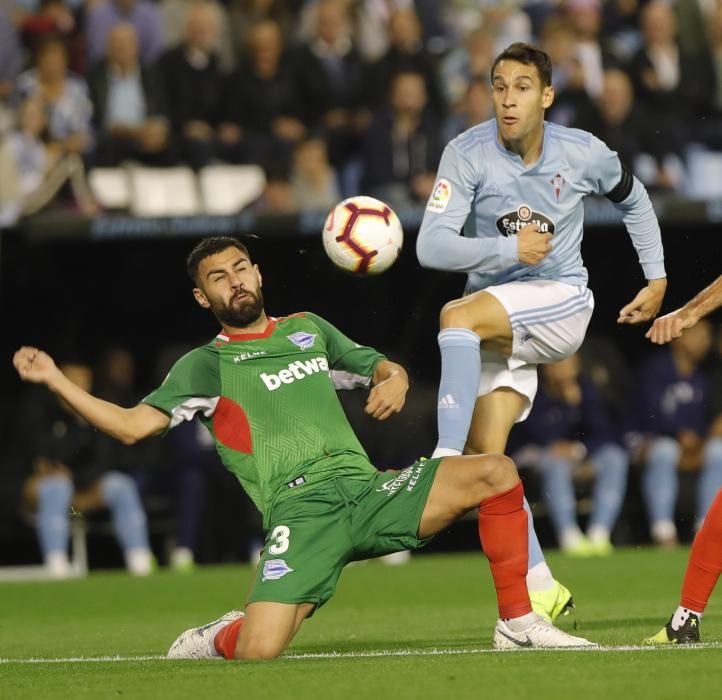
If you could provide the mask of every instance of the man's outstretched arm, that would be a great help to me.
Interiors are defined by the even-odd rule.
[[[684,330],[693,326],[702,318],[722,305],[722,275],[683,306],[673,312],[657,319],[645,335],[654,343],[661,345],[681,336]]]
[[[96,428],[127,444],[132,444],[146,437],[163,432],[170,423],[170,417],[157,409],[145,404],[139,404],[131,408],[125,408],[93,396],[76,385],[65,376],[48,354],[38,348],[23,346],[14,354],[13,363],[20,377],[25,381],[47,385],[49,389],[66,401],[75,412]]]

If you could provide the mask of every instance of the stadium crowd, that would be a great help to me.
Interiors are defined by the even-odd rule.
[[[718,0],[509,0],[502,2],[455,0],[193,0],[5,0],[0,5],[0,219],[6,223],[45,207],[61,191],[86,216],[99,211],[84,174],[90,168],[135,162],[158,167],[183,163],[197,170],[212,162],[261,165],[266,175],[266,190],[254,206],[281,212],[328,208],[341,197],[363,191],[399,206],[421,204],[429,197],[441,150],[448,139],[492,115],[488,72],[494,56],[511,41],[537,41],[553,58],[556,100],[546,117],[553,121],[590,130],[619,152],[649,189],[691,194],[690,158],[701,150],[722,151],[722,2]]]
[[[513,41],[538,41],[553,58],[556,98],[547,119],[592,131],[618,152],[650,190],[688,194],[691,153],[722,150],[722,1],[540,0],[493,2],[406,0],[230,0],[224,3],[201,0],[0,1],[0,6],[0,226],[63,200],[88,217],[99,212],[85,174],[91,169],[137,162],[153,166],[185,164],[196,170],[215,162],[261,165],[266,175],[265,191],[253,207],[280,212],[329,209],[342,196],[364,192],[400,207],[422,205],[431,192],[441,150],[449,139],[492,115],[488,70],[497,52]],[[513,453],[546,509],[559,546],[571,555],[588,556],[609,552],[629,481],[642,495],[651,541],[669,547],[679,541],[676,512],[680,477],[697,482],[694,517],[699,525],[722,480],[722,342],[706,320],[667,347],[653,352],[635,374],[616,348],[592,336],[576,358],[540,369],[540,392],[530,417],[513,435]],[[195,423],[175,431],[169,439],[140,449],[113,445],[37,388],[30,388],[18,413],[11,443],[2,447],[8,497],[18,496],[12,508],[37,529],[44,560],[55,575],[66,575],[69,506],[82,513],[108,508],[130,572],[148,573],[149,534],[142,506],[158,488],[170,499],[176,525],[171,563],[188,568],[201,547],[205,487],[215,478],[215,504],[224,490],[211,443]],[[124,348],[112,348],[93,369],[84,358],[63,358],[98,395],[128,406],[147,390],[133,383],[132,359]],[[385,443],[372,460],[383,467],[405,466],[434,445],[419,445],[418,434],[435,434],[433,387],[415,387],[419,400],[410,402],[416,424],[431,427]],[[246,555],[260,532],[257,518],[247,515]],[[360,420],[354,424],[363,444],[373,444]],[[205,560],[234,556],[206,549]],[[579,526],[577,509],[585,492],[588,498]]]

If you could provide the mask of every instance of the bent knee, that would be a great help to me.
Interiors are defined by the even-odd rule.
[[[72,480],[66,475],[57,474],[55,475],[42,476],[35,484],[35,492],[38,500],[42,501],[48,499],[56,499],[69,500],[72,496],[74,490]]]
[[[112,471],[102,476],[100,480],[100,489],[102,495],[107,502],[119,497],[128,496],[133,496],[137,494],[137,485],[133,478],[126,474],[120,472]]]
[[[285,649],[285,645],[274,640],[264,639],[260,638],[256,639],[244,640],[241,637],[235,651],[235,658],[247,660],[268,660],[278,658]]]
[[[495,493],[500,493],[514,487],[519,480],[518,472],[516,466],[512,459],[502,454],[489,454],[478,458],[483,461],[483,467],[480,472],[480,479],[484,487]]]
[[[473,329],[475,325],[474,318],[469,305],[466,300],[462,298],[447,302],[442,308],[440,315],[440,329],[451,328],[462,328]]]
[[[672,438],[668,437],[661,437],[653,439],[650,444],[647,457],[648,466],[653,467],[665,466],[671,463],[675,465],[679,459],[681,452],[681,448],[678,442]]]

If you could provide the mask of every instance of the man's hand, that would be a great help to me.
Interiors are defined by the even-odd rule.
[[[659,279],[649,280],[647,286],[641,290],[632,301],[621,309],[619,315],[617,322],[621,324],[638,324],[651,319],[655,317],[659,311],[665,294],[667,282],[665,277]]]
[[[551,252],[552,248],[550,241],[552,237],[552,233],[540,233],[538,225],[534,223],[524,226],[517,235],[518,257],[520,263],[527,265],[534,265],[539,263]]]
[[[653,324],[644,336],[649,339],[654,343],[661,345],[681,336],[683,331],[694,326],[698,319],[689,314],[685,313],[681,308],[673,312],[655,320]]]
[[[54,361],[47,353],[34,347],[23,346],[14,354],[13,363],[20,377],[25,381],[36,383],[43,383],[49,385],[52,381],[60,372]]]
[[[400,412],[405,403],[405,398],[409,387],[407,374],[400,366],[387,361],[383,370],[386,375],[384,379],[375,384],[369,394],[365,410],[368,415],[379,420],[385,420],[395,413]]]

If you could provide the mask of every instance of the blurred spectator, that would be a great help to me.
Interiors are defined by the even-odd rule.
[[[80,418],[64,403],[48,392],[33,387],[28,393],[20,414],[20,423],[26,444],[26,459],[33,471],[24,486],[24,507],[36,515],[38,534],[45,564],[51,576],[61,578],[72,574],[67,552],[71,507],[82,515],[107,508],[111,511],[115,534],[123,550],[129,574],[148,575],[152,567],[152,556],[149,547],[146,519],[134,480],[99,458],[97,432]],[[93,379],[92,368],[81,362],[67,362],[62,365],[63,374],[89,392]]]
[[[636,107],[632,83],[626,73],[617,69],[609,69],[604,72],[603,89],[599,99],[595,100],[594,105],[581,113],[573,125],[591,132],[619,154],[621,160],[628,164],[648,189],[676,190],[684,183],[684,167],[679,154],[675,153],[673,147],[654,129],[649,129],[649,117]]]
[[[93,120],[96,132],[95,164],[102,166],[115,166],[126,160],[134,160],[157,165],[168,164],[168,130],[165,101],[162,86],[155,69],[141,66],[139,59],[137,34],[131,24],[118,24],[111,29],[108,35],[107,58],[92,68],[88,75],[88,80],[93,109]]]
[[[298,212],[298,206],[294,196],[290,180],[286,174],[277,172],[267,172],[265,188],[262,194],[252,205],[252,209],[261,214],[294,214]]]
[[[446,143],[464,131],[478,124],[494,117],[490,83],[487,77],[476,77],[469,82],[464,97],[454,113],[447,118],[442,131],[442,142]]]
[[[693,132],[690,136],[692,141],[697,141],[715,150],[722,150],[722,0],[716,0],[707,25],[709,41],[709,50],[708,59],[710,63],[710,81],[711,89],[709,98],[709,117],[696,122]]]
[[[413,72],[401,72],[392,79],[388,103],[377,112],[367,135],[363,151],[364,165],[364,191],[396,207],[407,207],[426,200],[430,196],[435,180],[435,173],[442,150],[437,122],[427,109],[427,98],[423,76]]]
[[[462,46],[456,48],[449,52],[442,62],[439,70],[441,83],[446,102],[453,110],[457,110],[466,97],[468,88],[475,79],[481,79],[490,85],[490,69],[495,56],[493,38],[484,29],[475,29],[467,35]]]
[[[56,36],[61,37],[68,48],[69,64],[72,70],[80,75],[84,73],[84,38],[78,28],[72,9],[62,0],[40,0],[36,9],[23,15],[20,25],[20,30],[23,43],[31,54],[35,54],[42,41],[49,36]]]
[[[442,55],[447,52],[451,43],[450,31],[446,25],[446,10],[445,3],[441,3],[436,0],[413,0],[413,6],[421,24],[422,32],[422,41],[429,51],[436,55]],[[401,6],[408,4],[408,0],[399,0],[396,5]]]
[[[90,125],[92,109],[85,80],[70,73],[67,66],[67,51],[62,41],[54,37],[49,37],[41,45],[36,56],[36,66],[18,76],[16,87],[19,100],[23,100],[28,97],[39,97],[42,101],[46,113],[48,147],[55,153],[83,153],[90,145]]]
[[[530,17],[522,8],[523,0],[481,0],[472,1],[464,0],[464,4],[473,8],[475,4],[481,9],[482,25],[495,39],[497,54],[514,42],[529,42],[533,40],[531,32],[532,26]]]
[[[608,39],[608,44],[615,55],[623,61],[628,61],[641,45],[641,38],[639,28],[639,17],[641,8],[646,0],[609,0],[603,3],[603,21],[601,34]],[[695,4],[698,0],[692,0]]]
[[[175,502],[176,537],[175,546],[171,552],[169,564],[172,569],[183,572],[191,571],[195,564],[203,521],[208,472],[221,465],[214,443],[207,429],[198,421],[191,421],[179,426],[169,435],[171,468],[162,473],[166,488],[171,491]]]
[[[144,64],[149,64],[159,56],[163,48],[163,34],[160,13],[156,4],[147,0],[99,0],[87,10],[85,26],[88,59],[90,63],[102,60],[105,55],[108,35],[113,26],[122,23],[129,23],[134,26],[138,35],[141,59]]]
[[[341,0],[319,0],[314,7],[314,18],[312,38],[294,53],[293,62],[301,112],[306,125],[315,131],[323,128],[328,136],[329,154],[333,167],[340,168],[358,149],[360,136],[368,126],[370,114],[363,104],[363,62],[352,41],[348,3]]]
[[[553,66],[552,77],[552,85],[555,91],[554,101],[547,111],[547,118],[551,121],[570,127],[582,111],[590,109],[591,101],[585,89],[583,70],[578,57],[576,35],[573,25],[565,16],[552,16],[543,25],[541,36],[541,47],[548,52]]]
[[[248,44],[248,33],[251,27],[262,20],[273,20],[281,30],[283,46],[290,46],[294,29],[295,18],[294,14],[295,6],[301,5],[303,0],[228,0],[227,5],[233,45],[236,57],[242,56]]]
[[[711,54],[714,66],[716,80],[714,86],[714,108],[718,115],[722,115],[722,0],[717,0],[716,7],[711,19],[709,30],[710,34]]]
[[[677,40],[681,51],[686,55],[693,57],[697,60],[709,62],[710,54],[710,41],[709,30],[715,14],[719,0],[675,0],[673,4],[678,28]]]
[[[366,80],[368,88],[367,104],[373,108],[381,105],[388,94],[393,76],[402,71],[417,73],[423,77],[426,89],[428,109],[434,112],[438,120],[442,119],[446,111],[445,101],[441,88],[435,58],[423,47],[420,20],[412,8],[395,10],[391,15],[389,22],[389,37],[390,45],[385,55],[371,66]]]
[[[160,4],[165,47],[174,47],[183,41],[186,30],[187,18],[190,8],[195,4],[209,4],[213,6],[215,14],[218,18],[218,31],[215,44],[212,48],[218,57],[221,70],[225,73],[231,72],[236,65],[236,52],[232,41],[229,15],[225,7],[216,0],[161,0]]]
[[[695,470],[701,468],[696,516],[699,523],[704,517],[710,499],[722,485],[722,439],[714,436],[708,440],[708,423],[707,406],[710,400],[710,387],[700,367],[711,346],[711,324],[704,319],[663,350],[650,357],[640,369],[638,426],[645,438],[642,488],[647,508],[652,538],[658,545],[671,546],[677,543],[677,532],[674,515],[678,486],[677,470]]]
[[[562,550],[572,555],[585,556],[611,553],[610,536],[624,499],[629,460],[628,454],[619,444],[617,431],[594,384],[582,374],[579,356],[575,355],[558,363],[541,365],[539,390],[530,414],[517,433],[517,441],[521,436],[526,444],[541,447],[538,462],[543,495]],[[577,523],[574,475],[585,467],[592,468],[595,478],[592,512],[585,537]]]
[[[2,109],[5,101],[12,93],[15,80],[22,67],[22,55],[15,26],[10,15],[0,6],[0,109]],[[0,121],[0,134],[4,131]]]
[[[50,149],[43,140],[47,122],[43,102],[38,95],[23,101],[18,111],[18,128],[8,135],[3,148],[4,155],[3,193],[5,201],[5,214],[9,223],[22,216],[35,213],[52,202],[65,184],[69,183],[75,202],[82,212],[89,216],[97,214],[97,207],[86,180],[84,163],[76,152],[63,153],[57,149]]]
[[[699,62],[693,57],[681,51],[677,41],[677,21],[672,7],[662,0],[654,0],[643,8],[641,15],[643,46],[632,59],[630,70],[637,94],[642,104],[654,119],[654,126],[665,140],[678,150],[685,144],[694,129],[688,121],[706,110],[706,102],[712,97],[710,81],[703,78]]]
[[[364,61],[371,63],[381,58],[387,51],[389,47],[389,20],[392,13],[399,5],[412,5],[411,0],[406,2],[395,0],[361,0],[354,3],[352,7],[353,35],[358,50]],[[301,35],[307,27],[303,26],[308,24],[307,17],[310,13],[307,8],[301,15]]]
[[[603,85],[603,72],[606,68],[617,67],[620,63],[611,52],[606,38],[601,35],[602,21],[602,5],[601,0],[565,0],[566,15],[575,34],[577,60],[581,69],[582,80],[585,91],[590,98],[597,99],[601,96]]]
[[[294,145],[302,139],[306,130],[300,118],[293,69],[284,53],[280,28],[276,22],[271,20],[262,20],[249,29],[247,55],[234,75],[230,77],[226,91],[227,101],[221,128],[222,140],[227,144],[243,144],[241,151],[243,157],[251,162],[261,164],[264,168],[287,171]]]
[[[631,379],[630,370],[625,357],[618,343],[607,336],[592,332],[588,332],[579,353],[582,365],[582,374],[590,379],[601,396],[614,424],[620,424],[628,418],[629,408],[629,388]]]
[[[15,159],[7,139],[0,135],[0,229],[13,226],[19,217],[19,190],[17,178]]]
[[[495,55],[514,42],[529,42],[531,38],[531,21],[529,16],[521,7],[524,3],[520,0],[455,0],[445,8],[446,22],[452,32],[463,41],[462,37],[466,36],[469,31],[482,27],[495,39],[494,51]]]
[[[219,27],[219,18],[216,5],[201,2],[190,5],[186,21],[185,38],[182,44],[166,52],[159,63],[166,93],[168,113],[172,127],[174,139],[182,159],[197,170],[218,156],[219,145],[216,131],[220,117],[224,80],[215,49]]]
[[[341,199],[335,172],[329,163],[327,148],[322,138],[312,137],[306,139],[298,144],[295,150],[290,182],[295,204],[298,210],[324,211],[329,210]]]

